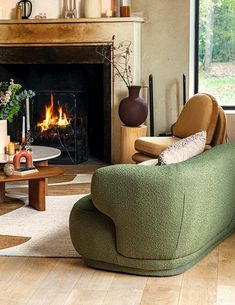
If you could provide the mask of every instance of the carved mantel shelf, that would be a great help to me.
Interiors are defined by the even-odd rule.
[[[118,37],[117,32],[125,30],[127,37],[129,31],[135,31],[143,21],[143,19],[138,17],[130,18],[91,18],[69,19],[43,19],[21,20],[0,20],[0,45],[39,44],[94,44],[107,42],[111,41],[113,33]]]
[[[131,41],[133,51],[130,62],[132,68],[134,84],[141,84],[141,26],[143,19],[139,17],[121,18],[96,18],[64,19],[54,19],[12,20],[0,20],[0,49],[8,47],[47,46],[79,46],[94,45],[112,43],[112,38],[115,34],[115,43],[119,43],[126,40]],[[118,115],[118,106],[120,99],[127,95],[127,90],[123,82],[116,80],[112,84],[111,111],[112,130],[111,133],[111,158],[113,163],[119,163],[120,157],[120,128],[121,122]]]

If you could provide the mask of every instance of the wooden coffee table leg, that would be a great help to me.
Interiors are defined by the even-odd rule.
[[[48,160],[44,160],[46,161],[37,161],[33,163],[37,166],[48,166]],[[48,178],[46,178],[45,182],[46,180],[45,187],[45,194],[48,195]]]
[[[5,182],[1,182],[0,185],[0,203],[4,203],[5,201]]]
[[[45,178],[39,178],[41,179],[37,179],[29,180],[29,205],[35,209],[41,211],[45,211],[45,187],[46,183]]]

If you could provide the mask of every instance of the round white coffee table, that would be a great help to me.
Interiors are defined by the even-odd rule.
[[[60,156],[61,152],[60,150],[55,148],[44,146],[36,146],[32,145],[30,148],[32,149],[32,154],[33,162],[36,162],[37,165],[44,165],[44,166],[48,165],[48,160],[55,158],[59,156]],[[14,157],[7,154],[0,154],[0,164],[4,164],[8,162],[12,162]]]

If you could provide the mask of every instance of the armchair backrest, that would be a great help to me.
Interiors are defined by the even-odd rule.
[[[212,142],[216,128],[219,114],[219,106],[216,100],[211,96],[207,94],[198,93],[190,98],[182,110],[176,122],[172,127],[173,135],[180,138],[184,138],[196,133],[204,130],[207,131],[207,139],[206,144],[210,145]]]
[[[226,143],[227,131],[227,120],[226,115],[222,107],[220,105],[219,108],[219,114],[216,127],[213,138],[211,144],[212,147],[216,145]]]

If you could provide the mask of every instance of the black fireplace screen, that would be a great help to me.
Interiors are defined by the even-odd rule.
[[[33,130],[32,128],[33,145],[43,145],[57,148],[61,150],[61,156],[59,162],[67,163],[80,163],[88,160],[88,152],[87,115],[87,109],[83,109],[88,104],[84,102],[85,96],[84,92],[78,91],[39,91],[32,102],[32,121]]]

